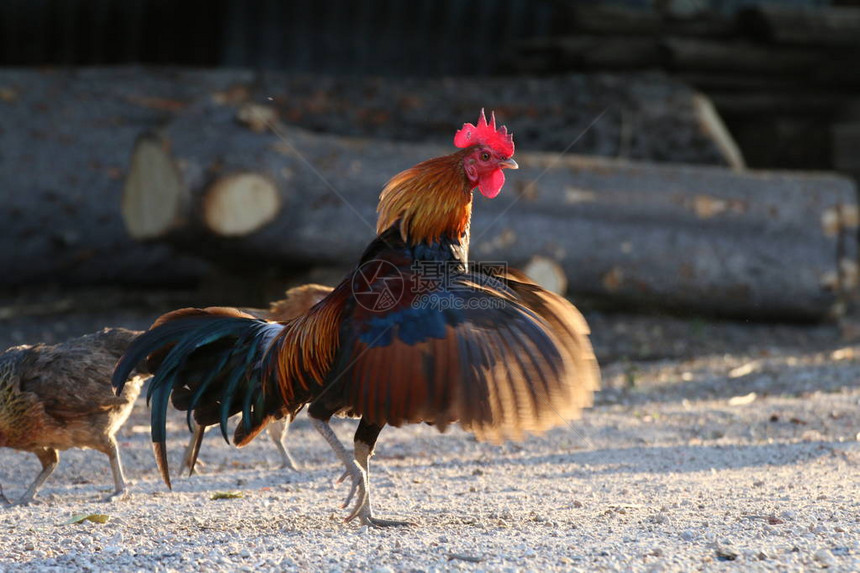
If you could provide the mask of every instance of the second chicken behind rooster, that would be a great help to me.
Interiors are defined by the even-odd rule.
[[[56,345],[28,345],[11,348],[0,354],[0,446],[33,453],[40,461],[42,470],[17,503],[26,504],[32,502],[38,490],[59,464],[59,451],[71,448],[88,448],[97,450],[108,456],[114,480],[114,492],[108,499],[121,498],[128,493],[115,435],[128,418],[146,376],[136,375],[127,382],[120,395],[115,395],[110,384],[110,377],[116,363],[139,332],[118,328],[106,328],[96,333],[69,340]]]

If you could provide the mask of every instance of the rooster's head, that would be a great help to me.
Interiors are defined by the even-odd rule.
[[[503,169],[515,169],[519,167],[512,157],[514,150],[512,134],[508,133],[505,126],[496,127],[494,113],[491,113],[491,120],[488,124],[483,109],[476,126],[467,122],[456,134],[454,140],[455,146],[469,150],[462,163],[469,181],[477,187],[485,197],[492,198],[498,195],[505,181]]]

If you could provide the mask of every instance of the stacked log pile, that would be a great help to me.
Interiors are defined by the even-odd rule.
[[[860,69],[856,64],[860,55],[860,6],[809,7],[762,3],[730,16],[709,12],[681,15],[656,10],[633,10],[615,6],[569,2],[560,19],[558,35],[529,40],[522,44],[512,66],[517,72],[548,73],[595,70],[663,70],[704,92],[714,103],[741,148],[748,165],[762,167],[830,169],[837,168],[860,174],[856,160],[847,158],[857,140],[845,134],[856,132],[860,116]]]
[[[857,242],[858,209],[854,186],[850,179],[824,174],[737,172],[725,168],[651,164],[523,151],[516,152],[521,169],[511,175],[505,193],[494,201],[476,197],[472,244],[473,259],[537,268],[556,284],[567,281],[572,292],[636,306],[756,318],[811,319],[839,316],[858,283]],[[140,238],[165,242],[185,252],[237,267],[340,265],[356,260],[374,233],[375,208],[380,188],[389,176],[424,159],[448,152],[451,148],[316,134],[282,123],[267,124],[272,131],[257,131],[237,121],[229,109],[205,106],[187,110],[166,128],[138,140],[125,190],[127,228],[147,230]],[[244,205],[240,222],[234,209],[213,208],[213,204]],[[161,228],[143,223],[162,220]]]
[[[511,175],[505,194],[491,202],[478,198],[473,225],[473,258],[505,262],[544,274],[557,288],[618,303],[751,318],[818,319],[840,315],[857,284],[857,201],[851,180],[831,175],[743,172],[715,166],[665,165],[592,158],[560,152],[605,149],[610,155],[635,156],[617,149],[638,149],[649,159],[672,159],[682,142],[693,155],[724,166],[733,164],[716,138],[702,129],[702,108],[694,106],[695,93],[654,76],[594,76],[512,82],[513,97],[506,99],[504,82],[464,82],[464,103],[442,97],[453,87],[407,82],[401,86],[379,80],[318,80],[319,91],[308,91],[308,78],[246,72],[151,71],[130,69],[69,72],[3,71],[0,75],[0,100],[5,118],[0,135],[0,173],[8,205],[0,231],[0,286],[40,281],[156,283],[197,280],[214,268],[240,269],[243,277],[262,276],[270,269],[289,272],[310,267],[347,269],[373,235],[378,192],[389,176],[424,159],[450,151],[451,125],[471,119],[482,100],[516,130],[520,171]],[[655,123],[635,141],[621,119],[604,124],[599,104],[611,99],[621,110],[651,109]],[[581,93],[592,99],[581,122],[563,105]],[[353,100],[364,89],[367,107]],[[672,128],[659,131],[659,118]]]
[[[720,165],[730,164],[722,143],[705,128],[710,122],[707,103],[682,83],[656,75],[570,75],[564,78],[468,79],[444,82],[352,78],[347,80],[238,70],[145,69],[136,67],[69,70],[0,69],[0,184],[4,206],[0,215],[0,288],[50,282],[65,284],[119,283],[172,285],[200,281],[212,268],[201,259],[182,257],[163,245],[147,245],[132,239],[165,221],[139,221],[126,232],[120,214],[135,207],[120,199],[128,168],[151,169],[165,176],[153,186],[153,199],[172,193],[168,170],[158,167],[159,155],[139,155],[130,165],[129,154],[140,133],[165,126],[194,106],[211,104],[257,130],[265,130],[265,120],[278,116],[292,124],[327,133],[392,140],[449,143],[453,127],[473,118],[483,105],[515,127],[520,148],[629,156],[652,161],[680,161]],[[276,200],[260,180],[244,178],[256,201]],[[208,203],[209,212],[237,212],[227,199]],[[268,118],[248,103],[255,101],[272,104]],[[230,134],[209,128],[213,146]],[[249,223],[239,218],[228,223],[241,230]],[[205,117],[202,124],[188,129],[206,129]]]

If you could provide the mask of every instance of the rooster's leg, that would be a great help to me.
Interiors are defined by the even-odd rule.
[[[285,439],[288,431],[289,423],[286,419],[279,419],[271,422],[268,426],[267,430],[269,435],[279,452],[282,461],[281,465],[281,469],[289,468],[294,471],[298,471],[296,464],[284,444]]]
[[[360,514],[362,507],[366,505],[368,500],[368,486],[366,472],[353,458],[337,437],[326,420],[311,417],[312,423],[317,430],[326,440],[332,449],[344,465],[346,471],[345,475],[349,475],[352,479],[352,486],[343,507],[347,507],[354,496],[358,493],[355,505],[345,521],[350,521]]]
[[[47,479],[58,465],[59,459],[59,454],[57,450],[52,448],[43,448],[33,453],[35,453],[42,465],[42,470],[23,496],[17,501],[15,505],[29,505],[33,500],[37,491]]]
[[[372,424],[362,417],[354,437],[354,460],[363,468],[369,486],[369,461],[373,454],[374,447],[383,426]],[[362,524],[380,527],[391,526],[407,526],[415,524],[409,522],[374,518],[372,514],[370,498],[368,493],[366,504],[358,511]]]
[[[104,500],[106,501],[113,501],[125,498],[128,494],[128,490],[125,481],[118,447],[115,439],[111,437],[107,445],[105,453],[109,458],[112,472],[115,484],[115,491]]]

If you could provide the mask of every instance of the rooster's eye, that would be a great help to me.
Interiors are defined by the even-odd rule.
[[[485,152],[484,151],[481,155],[481,160],[486,161],[490,159],[490,157],[489,153]]]

